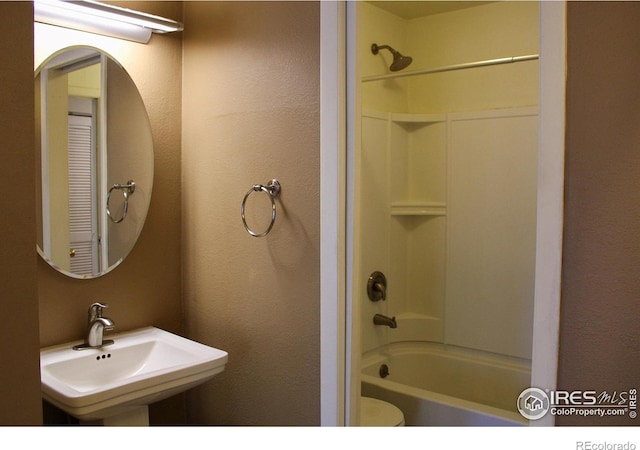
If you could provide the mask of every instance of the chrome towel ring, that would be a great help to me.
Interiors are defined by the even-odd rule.
[[[130,180],[125,184],[115,184],[109,189],[107,197],[106,206],[106,210],[107,214],[111,221],[115,223],[119,223],[123,221],[127,215],[128,207],[128,195],[135,193],[135,184],[134,180]],[[124,198],[124,204],[122,217],[116,219],[112,216],[109,205],[110,197],[112,193],[115,189],[121,190],[123,194]]]
[[[268,182],[266,186],[258,184],[254,185],[245,195],[241,207],[241,215],[244,226],[247,232],[254,237],[264,237],[271,231],[276,219],[276,208],[275,199],[280,195],[281,185],[277,179],[273,179]],[[250,229],[246,221],[245,214],[245,210],[246,202],[250,194],[254,192],[258,192],[261,191],[269,195],[271,202],[272,208],[271,221],[267,229],[261,233],[257,233]]]

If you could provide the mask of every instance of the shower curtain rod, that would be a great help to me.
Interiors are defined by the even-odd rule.
[[[394,73],[382,75],[362,77],[362,82],[376,81],[404,77],[427,74],[481,67],[513,63],[540,59],[538,54],[533,54],[531,55],[515,56],[467,63],[452,65],[429,69],[410,71],[399,73]]]

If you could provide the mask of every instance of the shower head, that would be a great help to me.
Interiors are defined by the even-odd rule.
[[[374,43],[371,46],[371,50],[374,55],[378,54],[380,49],[388,49],[392,53],[393,57],[393,61],[390,67],[390,71],[399,71],[405,68],[411,64],[412,60],[411,56],[405,56],[391,47],[387,45],[378,45]]]

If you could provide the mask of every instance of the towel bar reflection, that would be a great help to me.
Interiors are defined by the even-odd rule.
[[[135,184],[134,180],[130,180],[125,184],[115,184],[109,189],[107,197],[106,206],[106,210],[107,214],[111,221],[115,223],[119,223],[123,221],[127,215],[128,209],[128,195],[135,193]],[[122,191],[124,198],[123,212],[122,216],[118,219],[114,218],[111,213],[109,203],[112,192],[117,189]]]
[[[268,182],[266,186],[258,184],[254,185],[245,195],[241,207],[241,215],[244,226],[247,232],[254,237],[265,237],[272,229],[276,219],[276,208],[275,199],[280,195],[281,185],[277,179],[273,179]],[[258,233],[252,230],[248,225],[246,221],[245,212],[246,202],[251,193],[260,191],[265,192],[270,198],[272,209],[271,220],[267,229],[263,233]]]

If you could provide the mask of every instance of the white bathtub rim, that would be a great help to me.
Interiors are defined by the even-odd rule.
[[[511,422],[517,425],[527,425],[531,423],[523,417],[519,413],[431,391],[390,380],[381,378],[377,375],[366,374],[365,371],[377,373],[377,368],[394,356],[410,354],[415,355],[425,354],[445,356],[452,359],[468,361],[482,365],[487,365],[527,373],[530,379],[531,364],[529,360],[484,352],[439,343],[427,342],[395,342],[365,353],[361,361],[361,381],[406,395],[461,409],[469,412],[480,413],[490,417]],[[515,407],[517,398],[512,399]]]
[[[373,376],[367,375],[362,375],[361,381],[367,383],[389,390],[398,392],[405,395],[429,401],[443,405],[455,407],[473,413],[479,413],[496,419],[508,421],[518,425],[529,425],[529,421],[518,413],[470,401],[447,395],[421,389]],[[514,404],[517,400],[518,399],[514,399]]]
[[[446,355],[448,358],[470,360],[479,364],[497,366],[502,368],[527,372],[531,373],[531,361],[526,359],[504,355],[497,354],[440,343],[434,342],[422,342],[414,341],[410,342],[396,342],[384,345],[368,352],[364,353],[361,362],[361,370],[380,363],[392,356],[408,354],[433,354]]]

